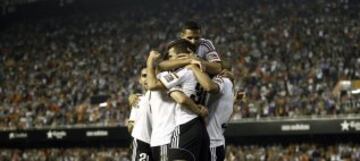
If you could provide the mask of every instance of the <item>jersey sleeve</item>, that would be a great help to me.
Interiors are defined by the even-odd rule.
[[[138,111],[138,108],[133,106],[130,113],[129,121],[135,121]]]
[[[214,83],[216,83],[217,84],[219,89],[219,93],[224,93],[224,80],[220,77],[214,77],[213,79]]]
[[[182,87],[180,86],[176,86],[171,88],[166,92],[169,94],[175,91],[178,91],[184,93],[184,91]]]
[[[180,70],[179,72],[169,72],[161,73],[158,78],[163,85],[168,89],[170,89],[181,85],[183,82],[185,78],[185,74],[184,70]]]
[[[209,62],[216,62],[221,61],[220,57],[211,41],[209,40],[204,40],[200,42],[198,50],[198,55]]]

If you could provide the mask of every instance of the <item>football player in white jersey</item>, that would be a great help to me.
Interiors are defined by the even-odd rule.
[[[175,112],[175,120],[176,128],[173,135],[171,146],[173,148],[179,148],[184,150],[193,155],[195,161],[199,161],[208,160],[210,156],[210,151],[208,150],[209,140],[204,138],[208,137],[207,131],[203,121],[200,116],[204,116],[201,111],[206,111],[206,108],[200,105],[196,105],[194,101],[198,100],[197,90],[196,87],[198,83],[192,71],[186,68],[180,68],[175,71],[165,71],[160,73],[156,80],[153,67],[155,59],[151,57],[156,54],[150,53],[147,66],[151,68],[152,71],[148,70],[148,82],[149,88],[154,88],[166,90],[173,99],[177,102]],[[190,54],[189,50],[194,49],[194,45],[184,39],[171,42],[168,48],[168,53],[166,57],[170,60],[177,59],[177,56],[181,53],[186,53]],[[158,52],[157,55],[161,55]]]
[[[130,114],[129,123],[129,130],[133,138],[133,146],[132,161],[152,161],[152,158],[150,144],[151,125],[151,116],[150,111],[149,96],[150,92],[147,89],[146,76],[147,78],[146,68],[142,68],[139,82],[142,86],[145,92],[143,95],[139,95],[136,99],[134,96],[130,96],[128,100],[132,100],[131,103],[132,109]]]
[[[159,64],[159,68],[164,71],[167,70],[171,70],[186,66],[190,64],[191,60],[196,59],[200,61],[204,66],[204,68],[208,74],[214,75],[219,74],[221,71],[221,63],[220,65],[221,60],[220,57],[211,41],[207,39],[201,38],[201,29],[200,25],[195,22],[191,21],[189,21],[184,24],[181,29],[180,34],[180,38],[188,41],[191,43],[196,46],[195,53],[196,53],[198,58],[193,57],[185,59],[178,59],[163,61]]]
[[[201,71],[201,69],[194,65],[186,66],[193,71],[197,79],[206,91],[210,92],[208,100],[206,104],[209,108],[209,114],[207,127],[208,133],[210,137],[210,143],[211,161],[224,161],[225,157],[225,141],[224,132],[227,124],[230,119],[233,112],[233,105],[235,100],[234,83],[233,84],[234,79],[232,73],[230,72],[231,68],[228,64],[226,66],[224,62],[222,66],[223,69],[221,73],[212,79],[205,73]],[[193,62],[195,64],[199,63]]]

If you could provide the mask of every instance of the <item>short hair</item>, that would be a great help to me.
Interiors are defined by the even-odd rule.
[[[201,30],[201,26],[197,23],[194,21],[188,21],[184,23],[181,29],[181,32],[183,32],[188,29],[191,30]]]
[[[148,68],[147,67],[146,65],[141,65],[139,69],[139,73],[144,69]]]
[[[174,48],[175,52],[178,53],[186,53],[195,52],[196,50],[196,46],[188,41],[183,39],[179,39],[177,40],[171,41],[167,46],[167,50],[171,50],[169,49]]]

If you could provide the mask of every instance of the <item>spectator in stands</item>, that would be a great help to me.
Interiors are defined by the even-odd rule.
[[[110,8],[96,15],[78,11],[70,16],[54,17],[36,19],[29,23],[22,19],[5,27],[0,33],[0,59],[1,63],[0,74],[0,128],[37,128],[47,126],[67,126],[93,124],[110,126],[123,125],[128,113],[126,98],[134,90],[139,89],[135,82],[138,67],[144,64],[144,57],[151,48],[163,48],[168,41],[175,39],[174,33],[181,26],[179,22],[186,21],[180,17],[190,18],[204,23],[204,36],[212,40],[224,59],[233,62],[235,74],[238,78],[236,88],[248,91],[248,102],[236,110],[233,118],[294,117],[334,115],[359,113],[359,105],[343,104],[354,96],[339,99],[331,93],[332,89],[340,79],[360,79],[359,41],[358,18],[359,3],[355,1],[303,1],[291,1],[261,2],[229,0],[225,2],[200,0],[196,1],[186,0],[181,2],[160,3],[156,8],[137,6],[136,12],[132,9],[119,9]],[[93,96],[103,94],[110,95],[110,104],[105,108],[90,104],[89,99]],[[172,6],[178,6],[175,10]]]

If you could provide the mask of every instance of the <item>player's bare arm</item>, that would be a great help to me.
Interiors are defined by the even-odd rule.
[[[194,64],[198,64],[195,60],[192,65],[186,66],[192,70],[196,78],[200,84],[207,92],[216,93],[219,91],[219,88],[217,84],[213,82],[207,74],[201,71],[201,69],[197,66]]]
[[[127,124],[127,128],[129,133],[131,134],[134,127],[135,122],[133,120],[129,120]]]
[[[155,62],[157,61],[160,56],[160,53],[156,51],[152,50],[149,55],[148,59],[147,60],[147,71],[148,75],[147,80],[148,89],[151,90],[156,90],[165,89],[165,88],[161,82],[156,78],[155,66]]]
[[[207,74],[208,73],[212,75],[216,75],[220,73],[222,69],[221,66],[222,65],[218,62],[210,62],[202,60],[201,59],[202,63],[203,64],[204,64]]]
[[[139,96],[136,94],[132,94],[130,95],[129,95],[128,99],[129,105],[132,109],[133,107],[133,106],[137,104],[139,100]],[[129,133],[132,133],[133,127],[134,127],[135,121],[130,118],[129,118],[127,122],[127,128]]]
[[[221,75],[228,78],[233,82],[234,82],[235,78],[234,74],[230,71],[228,70],[222,70]]]
[[[161,71],[164,71],[171,70],[183,67],[187,65],[191,62],[191,59],[177,59],[175,60],[167,60],[160,62],[158,66]]]
[[[190,61],[196,60],[201,61],[201,62],[204,66],[204,68],[208,74],[216,75],[220,73],[222,69],[221,66],[222,65],[218,62],[210,62],[194,57],[196,56],[190,56],[193,54],[187,54],[187,55],[182,58],[183,59],[167,60],[160,62],[158,66],[161,71],[171,70],[183,67],[190,64],[192,62]]]
[[[182,92],[178,91],[174,91],[170,93],[171,99],[172,97],[175,101],[176,102],[183,105],[189,110],[202,117],[207,117],[208,113],[208,109],[201,105],[198,105],[191,99]]]

